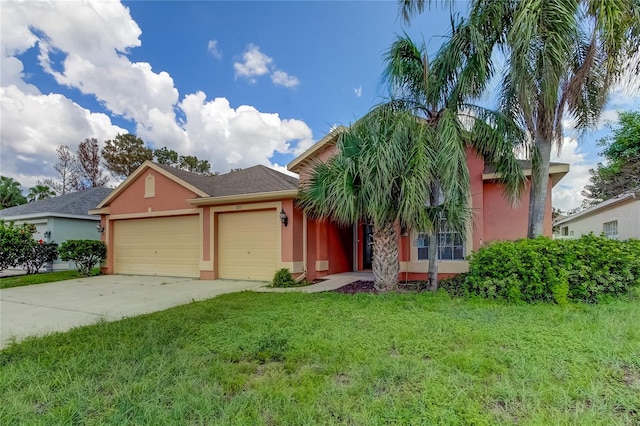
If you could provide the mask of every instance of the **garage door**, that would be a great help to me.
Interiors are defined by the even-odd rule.
[[[199,277],[200,235],[199,216],[182,216],[178,217],[170,217],[114,221],[114,273],[127,274],[171,276]]]
[[[272,281],[276,269],[278,254],[279,226],[281,226],[276,210],[267,210],[237,213],[222,213],[218,215],[218,258],[217,262],[220,278],[249,280]]]

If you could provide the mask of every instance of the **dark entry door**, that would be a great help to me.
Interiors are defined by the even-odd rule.
[[[363,242],[362,246],[363,252],[363,269],[372,269],[373,242],[373,226],[368,224],[363,224]]]

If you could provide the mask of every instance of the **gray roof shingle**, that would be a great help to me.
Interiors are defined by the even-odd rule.
[[[54,217],[56,214],[71,215],[88,215],[88,211],[95,208],[98,204],[112,192],[113,188],[98,187],[70,193],[55,197],[25,204],[0,210],[0,218],[19,216],[40,215],[44,213],[51,213]]]
[[[220,175],[210,176],[205,176],[175,168],[166,165],[158,164],[158,166],[184,181],[199,189],[212,197],[216,197],[280,191],[298,189],[298,179],[262,165],[258,165]]]

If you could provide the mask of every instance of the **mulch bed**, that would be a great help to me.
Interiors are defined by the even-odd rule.
[[[374,287],[374,281],[365,281],[359,280],[346,285],[337,289],[333,290],[333,292],[348,294],[367,293],[371,293],[376,294],[380,293]],[[410,281],[406,282],[400,282],[395,292],[397,293],[416,292],[426,291],[426,283],[422,281]]]

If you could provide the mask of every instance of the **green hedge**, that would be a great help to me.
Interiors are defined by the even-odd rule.
[[[633,287],[640,286],[640,240],[617,241],[591,234],[578,239],[554,240],[544,237],[492,243],[473,253],[469,258],[470,273],[442,285],[453,294],[472,294],[495,299],[503,299],[513,302],[554,302],[562,305],[569,301],[596,302],[604,298],[625,294]]]

